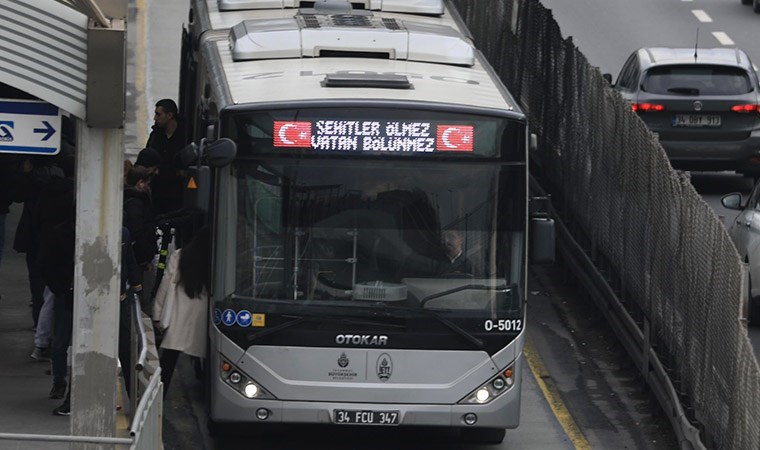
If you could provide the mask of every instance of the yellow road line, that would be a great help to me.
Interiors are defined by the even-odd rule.
[[[146,102],[146,77],[147,55],[147,23],[148,19],[147,0],[137,0],[136,5],[136,18],[137,30],[135,61],[135,90],[136,98],[135,102],[136,106],[136,135],[137,142],[142,142],[147,139],[148,134]]]
[[[534,376],[544,396],[558,421],[576,449],[583,450],[590,450],[591,446],[582,432],[575,422],[572,416],[562,400],[558,389],[554,383],[540,357],[533,347],[531,343],[527,342],[523,350],[523,353],[530,369]]]

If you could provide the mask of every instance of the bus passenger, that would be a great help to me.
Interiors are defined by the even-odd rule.
[[[195,357],[206,358],[208,295],[210,283],[210,234],[207,227],[203,227],[189,243],[172,254],[156,295],[153,315],[153,319],[158,322],[158,327],[164,332],[161,346],[160,364],[162,369],[161,378],[164,385],[164,397],[168,391],[170,381],[180,352]]]

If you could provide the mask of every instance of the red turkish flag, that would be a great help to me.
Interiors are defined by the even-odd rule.
[[[297,122],[275,121],[273,133],[274,137],[274,147],[306,148],[311,147],[311,122]]]
[[[473,152],[474,131],[472,126],[460,125],[437,125],[437,132],[436,149],[440,151]]]

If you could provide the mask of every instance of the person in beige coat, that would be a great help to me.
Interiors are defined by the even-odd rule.
[[[163,332],[163,339],[161,345],[160,363],[162,370],[161,378],[164,385],[164,395],[166,395],[175,366],[180,353],[202,358],[206,356],[207,327],[208,319],[208,297],[210,278],[210,241],[208,227],[203,227],[192,240],[181,249],[172,253],[155,298],[153,318],[157,325]]]

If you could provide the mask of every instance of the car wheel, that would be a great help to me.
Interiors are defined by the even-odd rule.
[[[754,12],[760,14],[760,0],[754,0],[753,8]]]
[[[751,2],[754,0],[741,0],[741,3],[745,5],[749,5],[753,3]]]
[[[505,436],[505,429],[499,428],[460,428],[460,436],[464,441],[476,443],[501,444]]]

